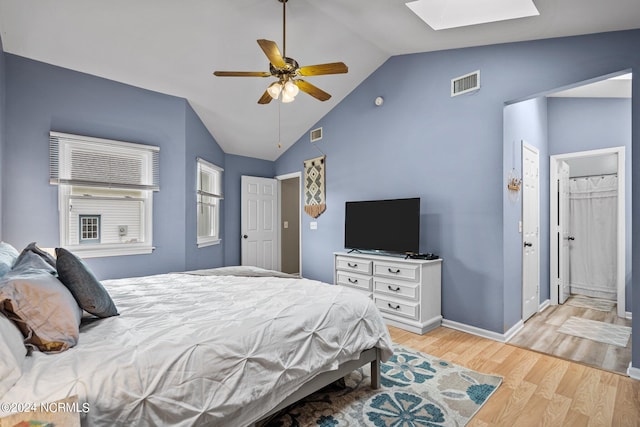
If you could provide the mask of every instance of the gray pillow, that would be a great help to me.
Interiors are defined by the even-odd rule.
[[[68,288],[80,307],[89,313],[102,318],[119,315],[117,309],[109,294],[103,286],[97,279],[86,264],[79,258],[69,251],[63,248],[56,248],[56,264],[59,280]]]
[[[5,242],[0,242],[0,277],[1,277],[8,273],[11,269],[19,255],[16,249],[11,245]]]
[[[36,242],[32,242],[24,248],[20,255],[16,261],[16,265],[19,259],[24,256],[25,253],[31,252],[41,257],[48,264],[55,269],[56,267],[56,260],[53,256],[48,253],[37,247]]]

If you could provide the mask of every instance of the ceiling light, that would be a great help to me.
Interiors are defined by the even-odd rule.
[[[538,16],[539,12],[532,0],[416,0],[405,4],[434,30],[439,30],[500,21],[533,16]]]
[[[281,103],[288,103],[292,102],[295,98],[295,95],[292,95],[286,92],[288,91],[284,90],[282,93]]]
[[[298,86],[291,80],[290,80],[285,83],[285,84],[283,89],[286,94],[291,96],[294,97],[298,94],[299,90]]]
[[[280,94],[282,90],[282,84],[279,82],[274,82],[266,89],[269,94],[273,99],[277,99]]]

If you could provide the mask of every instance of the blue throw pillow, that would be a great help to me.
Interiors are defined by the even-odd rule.
[[[23,276],[34,275],[45,273],[49,274],[55,277],[57,274],[55,269],[41,257],[35,253],[30,251],[23,251],[18,258],[17,258],[9,275],[13,275],[14,276],[19,275]]]
[[[25,253],[31,252],[39,256],[52,267],[55,269],[56,267],[56,260],[53,256],[48,253],[37,247],[36,242],[32,242],[24,248],[20,254],[16,263],[23,257]]]
[[[19,255],[16,249],[11,245],[5,242],[0,242],[0,277],[4,276],[4,275],[10,271],[15,262]]]
[[[79,258],[69,251],[63,248],[56,248],[56,255],[57,259],[56,264],[59,279],[69,290],[76,300],[79,306],[89,313],[101,318],[114,316],[118,315],[117,309],[113,301],[107,291],[94,275],[86,264]]]

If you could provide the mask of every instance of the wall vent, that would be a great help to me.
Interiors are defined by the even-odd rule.
[[[480,70],[455,78],[451,80],[451,97],[474,91],[480,89]]]
[[[322,139],[322,127],[315,129],[310,131],[310,141],[312,142],[316,142]]]

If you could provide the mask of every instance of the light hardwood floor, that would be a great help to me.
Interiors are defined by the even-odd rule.
[[[524,328],[510,340],[509,344],[517,345],[523,347],[601,368],[625,374],[631,359],[631,338],[625,347],[620,347],[557,332],[566,320],[573,316],[585,319],[594,320],[622,326],[631,326],[631,320],[617,317],[615,305],[609,312],[563,304],[551,306],[542,312],[535,315],[525,323]]]
[[[393,341],[462,366],[485,373],[503,376],[503,383],[470,422],[468,427],[505,426],[529,426],[578,427],[613,426],[617,427],[640,426],[640,382],[618,374],[587,366],[529,350],[479,337],[444,327],[440,327],[422,336],[389,326]]]

